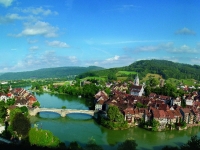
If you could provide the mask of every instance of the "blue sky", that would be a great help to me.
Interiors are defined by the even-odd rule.
[[[106,68],[120,67],[129,65],[135,61],[149,59],[163,59],[183,63],[200,65],[200,17],[199,0],[164,0],[160,1],[152,0],[147,1],[145,0],[58,0],[0,0],[0,53],[0,72],[16,72],[34,70],[42,68],[69,66],[100,66]]]

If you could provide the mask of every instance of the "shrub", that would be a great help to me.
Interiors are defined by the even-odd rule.
[[[48,130],[44,130],[36,128],[31,128],[29,132],[29,141],[31,145],[34,145],[44,147],[58,147],[60,143],[60,140],[56,137],[49,131]]]

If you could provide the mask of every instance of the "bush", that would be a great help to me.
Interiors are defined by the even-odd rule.
[[[62,106],[62,109],[66,109],[66,106]]]
[[[29,141],[31,145],[34,145],[44,147],[58,147],[60,143],[60,140],[56,137],[49,131],[48,130],[44,130],[36,128],[31,128],[29,132]]]

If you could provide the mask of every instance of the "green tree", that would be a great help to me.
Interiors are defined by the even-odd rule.
[[[8,106],[16,104],[15,103],[15,99],[8,99],[6,103]]]
[[[5,118],[7,113],[5,105],[5,102],[4,101],[0,101],[0,123],[4,121]]]
[[[13,118],[14,118],[16,113],[22,113],[22,111],[18,106],[17,108],[10,110],[9,117],[10,115],[10,122],[12,122]]]
[[[40,107],[40,105],[39,101],[37,101],[33,103],[32,107]]]
[[[27,117],[28,113],[28,108],[25,106],[21,106],[23,107],[20,107],[21,112],[24,114],[26,114]]]
[[[40,129],[33,127],[35,128],[31,128],[29,132],[29,141],[31,145],[34,145],[43,147],[47,147],[54,148],[59,147],[60,141],[59,139],[52,134],[53,133],[47,130],[44,130]]]
[[[144,108],[147,107],[140,102],[136,102],[135,106],[139,108]]]
[[[117,78],[115,74],[113,73],[109,73],[108,76],[108,81],[118,80],[117,79]]]
[[[24,114],[20,113],[16,113],[11,123],[11,124],[13,131],[16,131],[19,137],[21,134],[22,138],[24,138],[28,136],[28,133],[31,127],[31,125],[30,121]]]
[[[138,145],[135,141],[136,140],[134,140],[131,138],[130,138],[126,140],[122,143],[118,145],[120,146],[117,147],[117,150],[136,150],[136,149]]]
[[[145,94],[145,96],[149,96],[149,95],[151,92],[151,87],[148,85],[147,85],[144,90]]]
[[[192,136],[190,140],[185,144],[180,147],[181,149],[182,150],[190,150],[188,149],[195,150],[200,150],[200,139],[196,136],[198,135],[193,135],[195,136]]]
[[[127,128],[128,124],[124,119],[124,118],[123,114],[122,114],[117,106],[111,106],[113,105],[109,106],[108,110],[107,111],[107,118],[101,117],[100,116],[100,120],[99,118],[101,124],[104,126],[109,127],[107,128],[113,129],[120,128],[118,129]]]
[[[62,106],[62,109],[66,109],[67,107],[66,106]]]
[[[83,148],[75,141],[71,142],[70,143],[68,147],[68,150],[83,150]]]
[[[107,113],[107,115],[110,121],[115,121],[117,117],[118,114],[120,113],[118,107],[116,106],[109,106]]]
[[[103,148],[101,146],[97,145],[94,138],[91,138],[88,142],[85,147],[85,150],[103,150]]]
[[[84,84],[82,91],[83,89],[83,96],[87,98],[93,98],[95,94],[99,91],[99,88],[94,84],[86,84],[85,86]]]
[[[180,150],[179,147],[173,146],[166,146],[161,149],[163,150]]]
[[[111,93],[111,89],[109,88],[105,88],[104,92],[105,91],[109,96]]]
[[[154,78],[150,78],[149,81],[150,86],[153,87],[158,85],[159,83],[158,79]]]
[[[158,129],[160,125],[160,123],[154,119],[153,118],[152,125],[152,131],[158,131]]]

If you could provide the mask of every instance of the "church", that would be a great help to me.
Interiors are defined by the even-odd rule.
[[[139,78],[137,73],[137,77],[136,75],[133,85],[129,88],[131,89],[130,94],[136,96],[142,96],[144,92],[144,84],[142,85],[139,84]]]

